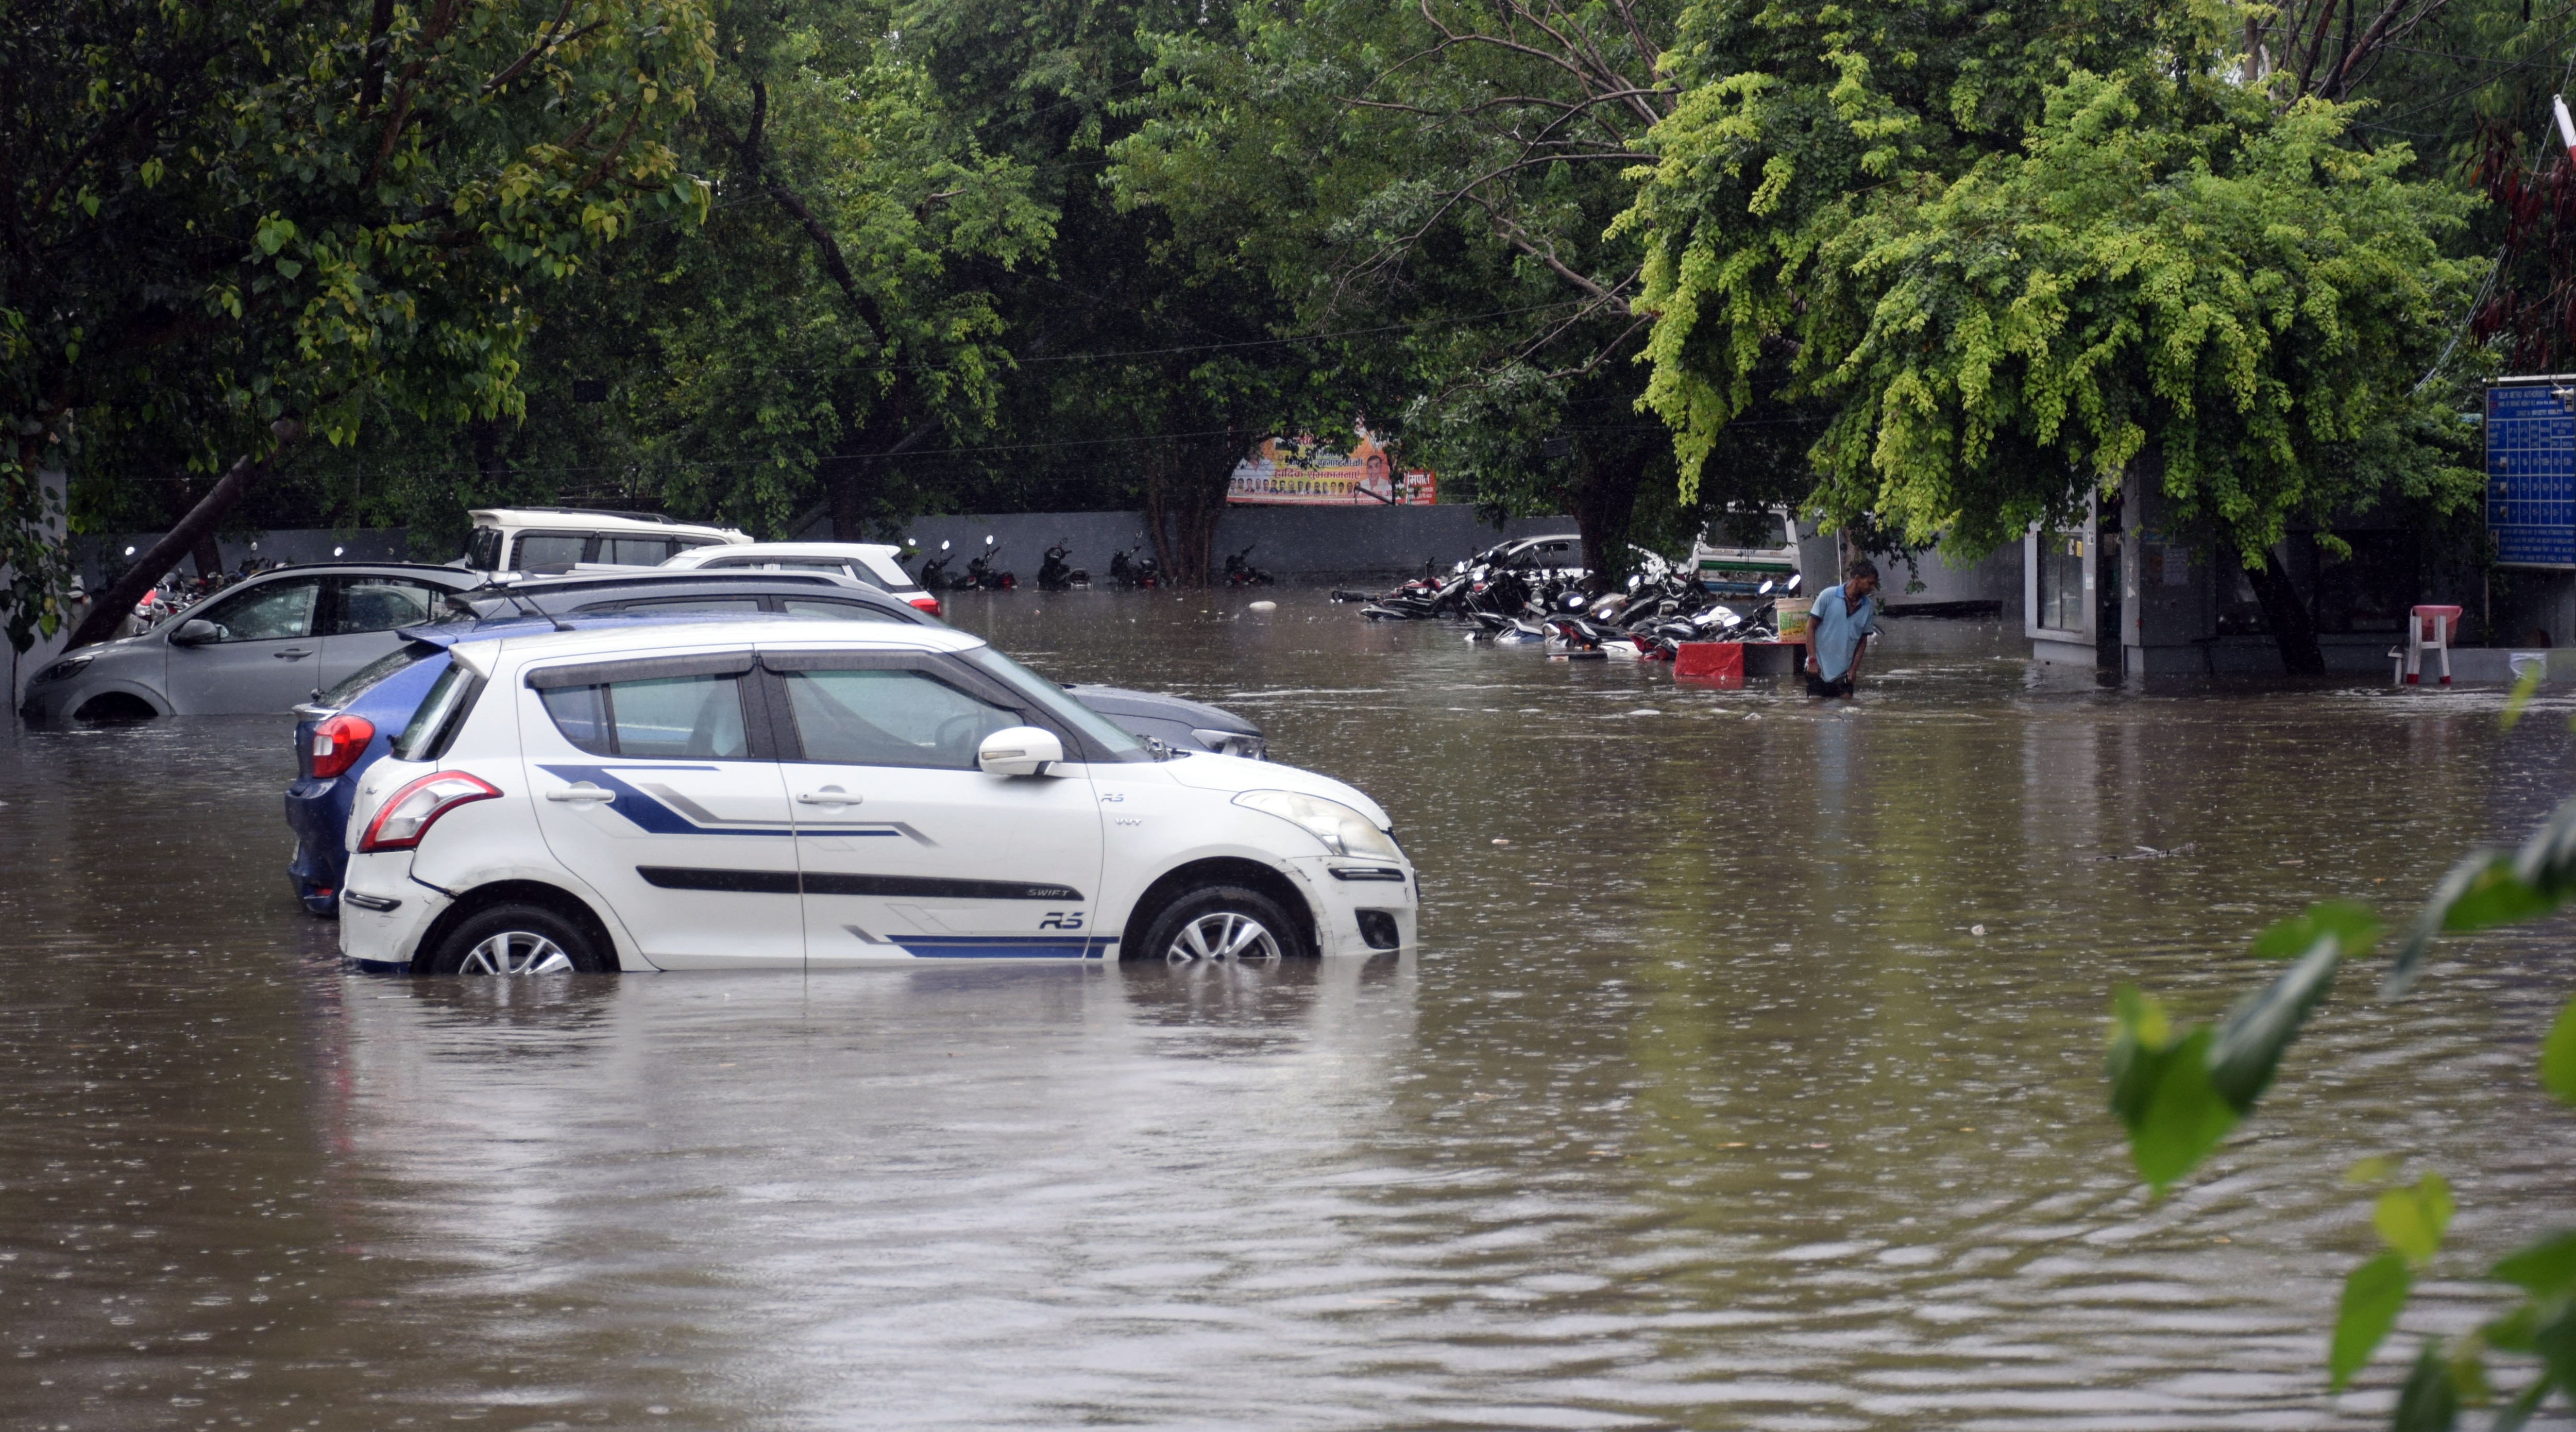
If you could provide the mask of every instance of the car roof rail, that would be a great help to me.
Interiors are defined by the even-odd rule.
[[[663,513],[649,513],[626,510],[575,507],[551,505],[510,505],[483,510],[492,511],[545,513],[560,515],[603,516],[669,525],[708,526],[721,526],[716,523],[687,523]]]

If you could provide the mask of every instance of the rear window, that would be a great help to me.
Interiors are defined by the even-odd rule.
[[[345,707],[367,690],[394,674],[441,652],[442,648],[426,643],[406,643],[393,651],[367,664],[321,695],[315,704],[336,709]]]
[[[916,584],[890,553],[866,553],[859,556],[859,564],[865,571],[874,575],[875,583],[891,590],[902,590]]]
[[[437,679],[401,733],[391,742],[390,751],[395,760],[410,762],[432,759],[443,752],[482,686],[479,678],[460,662],[452,664]]]
[[[1776,512],[1741,512],[1725,514],[1711,524],[1707,540],[1711,546],[1744,549],[1776,549],[1788,546],[1792,540],[1787,531],[1785,518]]]

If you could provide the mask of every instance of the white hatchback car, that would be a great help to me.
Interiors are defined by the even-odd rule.
[[[355,795],[341,915],[342,953],[365,967],[515,975],[563,970],[828,967],[929,961],[1364,956],[1414,947],[1418,885],[1384,812],[1359,791],[1323,776],[1266,762],[1200,752],[1157,761],[1135,739],[972,635],[938,627],[775,620],[566,631],[468,641]]]

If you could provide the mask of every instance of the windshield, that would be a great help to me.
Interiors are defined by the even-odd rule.
[[[1135,737],[1010,658],[989,647],[978,647],[959,653],[964,660],[1001,681],[1058,720],[1082,733],[1086,738],[1116,755],[1142,754],[1144,748]]]
[[[429,643],[407,642],[394,651],[366,665],[318,697],[315,704],[331,708],[343,708],[365,691],[386,678],[427,657],[439,654],[442,649]]]

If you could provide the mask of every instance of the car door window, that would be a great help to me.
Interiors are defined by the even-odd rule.
[[[341,579],[337,617],[331,632],[340,635],[386,631],[427,622],[434,616],[445,593],[444,589],[406,579],[379,577],[350,577]]]
[[[543,705],[569,743],[592,754],[628,757],[742,759],[749,755],[738,677],[728,674],[709,674],[549,688],[542,692]]]
[[[202,615],[216,626],[216,641],[229,642],[302,638],[312,636],[312,624],[320,588],[319,578],[265,584],[216,604]]]
[[[589,539],[586,534],[572,533],[530,532],[520,535],[516,542],[517,553],[515,567],[522,570],[534,567],[578,563],[583,561]]]
[[[900,669],[797,671],[783,674],[789,702],[806,762],[975,770],[980,742],[993,732],[1022,724],[1020,714],[979,699],[922,672]]]
[[[617,536],[602,536],[599,562],[628,565],[658,565],[673,555],[671,538],[640,538]]]
[[[780,609],[787,615],[864,621],[897,622],[901,619],[877,608],[860,603],[798,598],[783,598]]]

